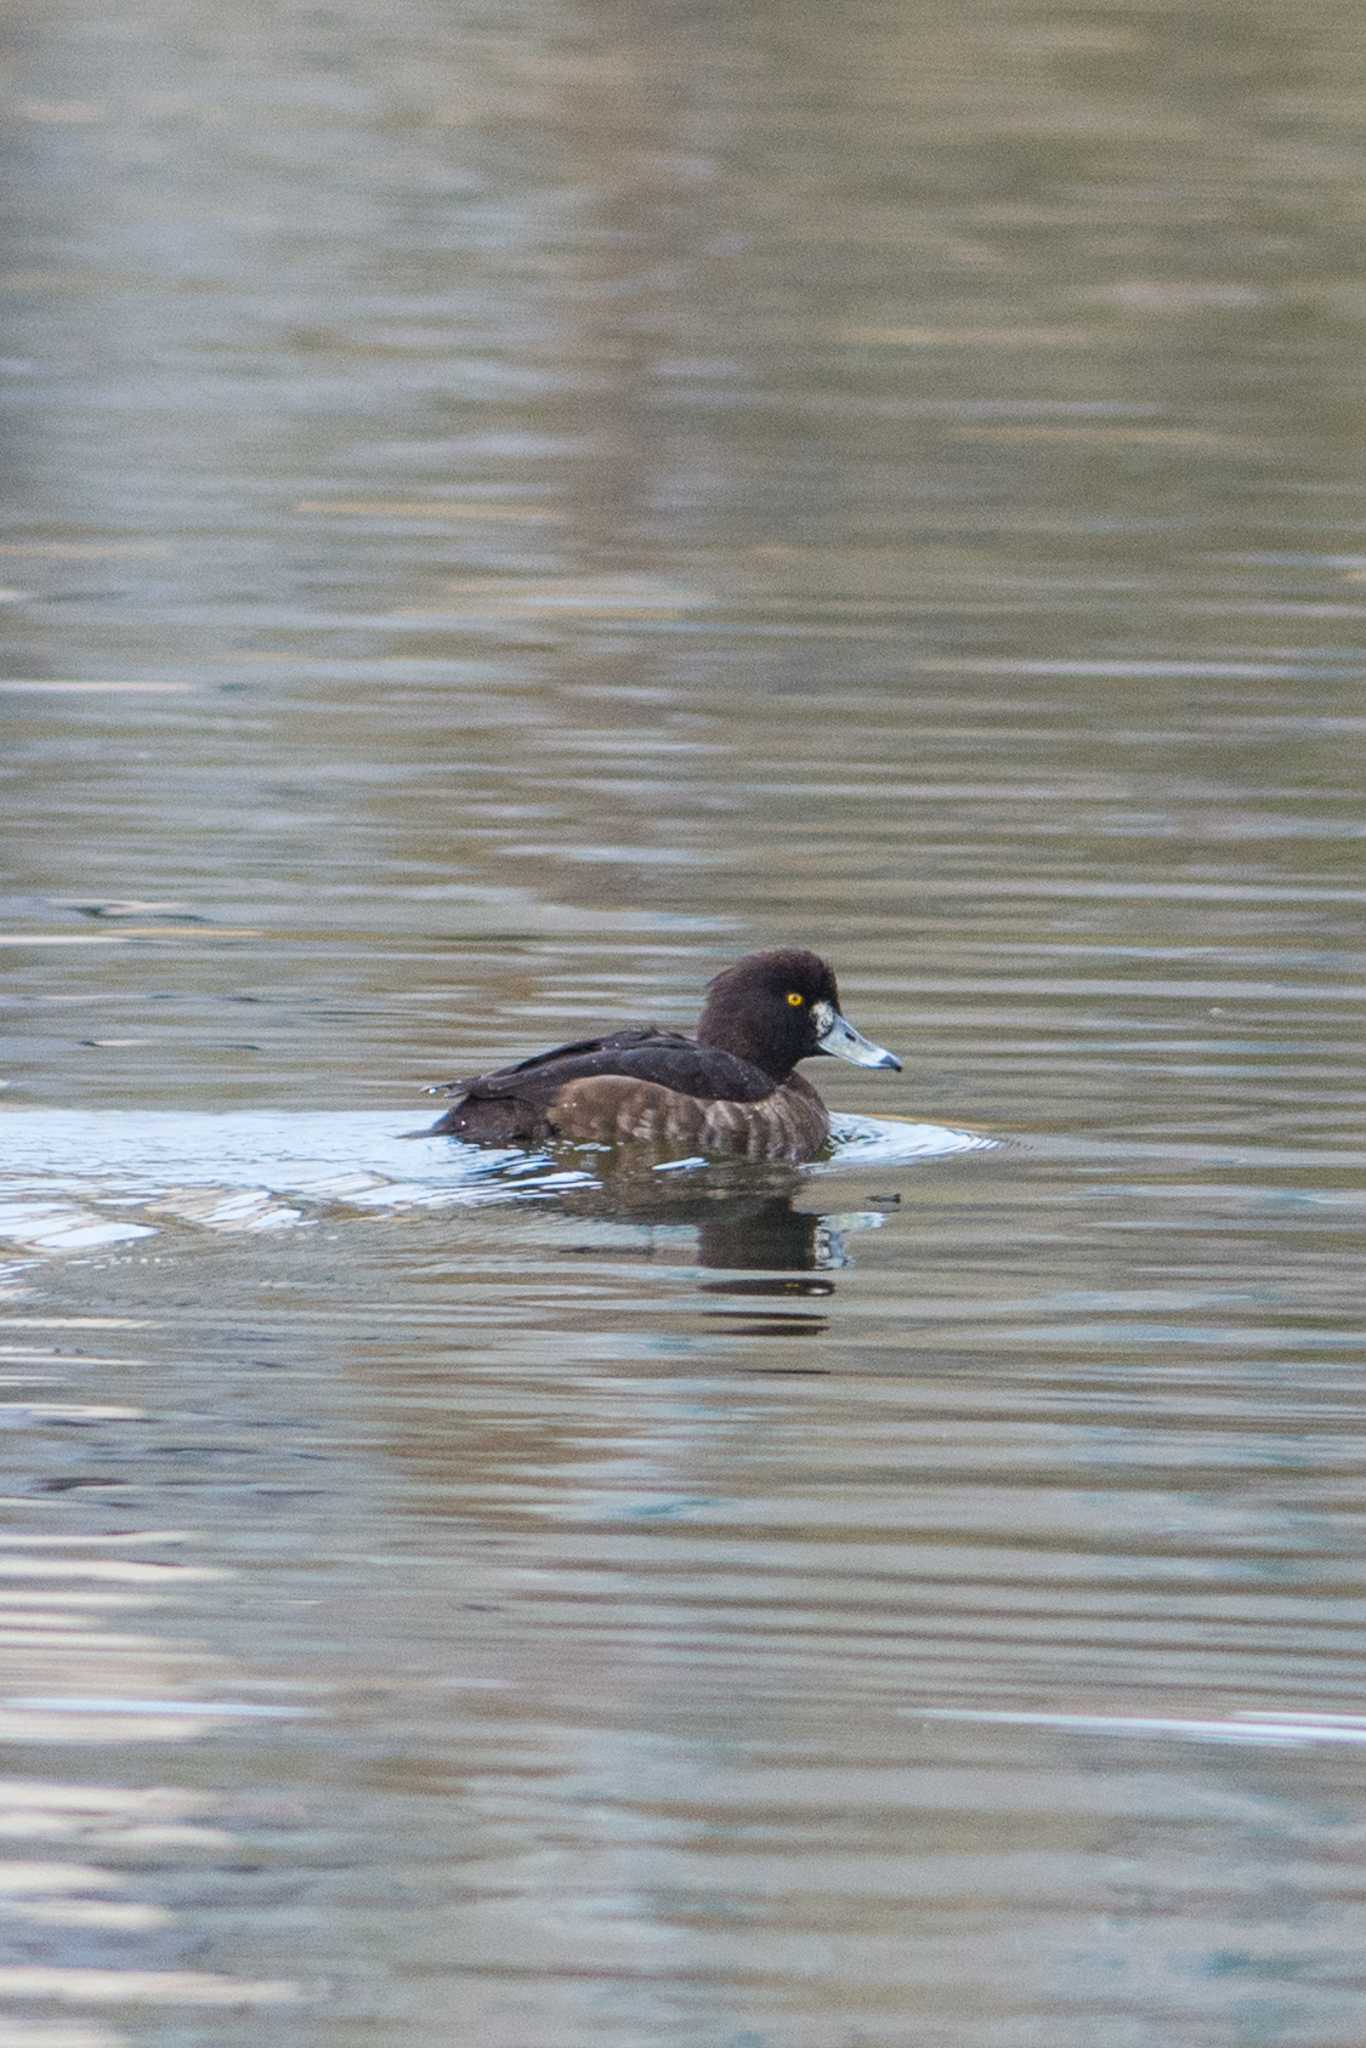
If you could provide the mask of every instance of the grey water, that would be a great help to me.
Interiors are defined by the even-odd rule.
[[[1361,2048],[1366,1829],[1365,1038],[1366,621],[1360,9],[1342,3],[675,5],[18,0],[4,15],[0,598],[0,2037],[23,2048],[1004,2048]],[[805,1169],[474,1152],[422,1133],[429,1084],[629,1019],[687,1025],[709,974],[752,946],[796,941],[830,953],[851,1018],[906,1062],[901,1076],[815,1063],[835,1142]]]

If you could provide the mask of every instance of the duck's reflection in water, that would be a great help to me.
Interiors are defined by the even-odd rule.
[[[848,1212],[822,1212],[795,1205],[799,1195],[809,1202],[814,1191],[811,1182],[792,1167],[715,1166],[695,1172],[646,1170],[630,1162],[614,1160],[599,1172],[599,1185],[567,1192],[562,1199],[568,1213],[662,1230],[691,1229],[695,1234],[694,1264],[727,1277],[698,1282],[700,1292],[732,1298],[811,1302],[834,1294],[833,1273],[851,1262],[845,1239],[855,1231],[880,1226],[896,1197],[884,1198],[880,1207]],[[716,1308],[705,1311],[736,1331],[759,1335],[812,1336],[827,1328],[827,1319],[806,1309]],[[647,1246],[647,1258],[658,1249],[652,1237]]]

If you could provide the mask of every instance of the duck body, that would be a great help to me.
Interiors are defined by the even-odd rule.
[[[662,1151],[798,1162],[814,1157],[829,1137],[829,1118],[818,1093],[795,1069],[800,1060],[826,1051],[868,1066],[900,1067],[896,1057],[862,1037],[842,1016],[834,974],[819,957],[802,949],[785,949],[748,956],[711,982],[696,1036],[639,1025],[562,1046],[519,1063],[442,1087],[459,1097],[432,1128],[475,1144],[505,1146],[561,1140],[602,1144],[641,1143]]]

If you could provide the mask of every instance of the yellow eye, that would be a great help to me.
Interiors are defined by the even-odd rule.
[[[788,993],[786,999],[788,1004],[793,1007],[801,1007],[804,1002],[804,997],[799,992],[793,991]]]

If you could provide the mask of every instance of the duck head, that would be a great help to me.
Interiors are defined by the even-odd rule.
[[[827,1053],[860,1066],[900,1070],[902,1063],[894,1054],[867,1039],[843,1016],[835,975],[826,961],[805,949],[780,949],[747,955],[710,982],[697,1033],[699,1043],[734,1053],[782,1081],[802,1059]]]

